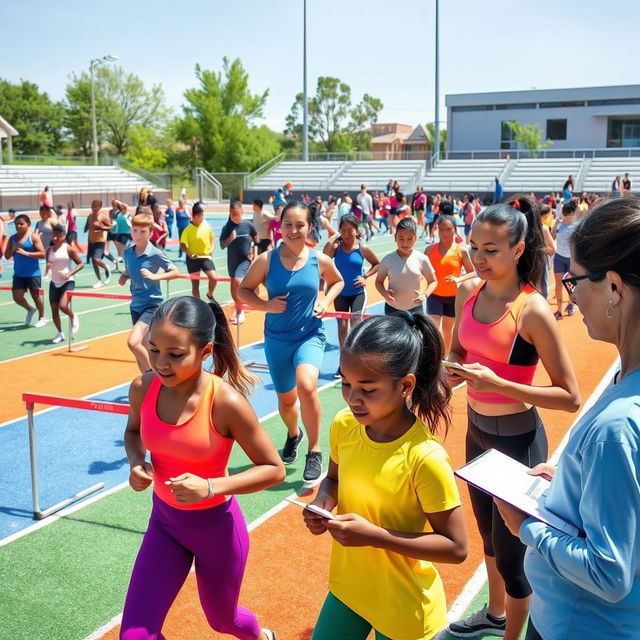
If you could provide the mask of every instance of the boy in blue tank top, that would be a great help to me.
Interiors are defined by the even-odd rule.
[[[302,416],[308,437],[309,445],[303,476],[305,481],[316,481],[322,473],[322,456],[319,445],[321,407],[317,393],[317,386],[326,340],[321,319],[327,308],[341,291],[344,283],[331,258],[308,248],[305,243],[312,227],[317,226],[319,214],[301,203],[290,203],[284,209],[281,217],[283,242],[278,248],[259,255],[254,261],[240,284],[238,292],[241,301],[255,308],[266,311],[265,326],[265,354],[278,399],[279,412],[289,432],[281,456],[285,465],[294,462],[297,456],[297,448],[303,437],[303,431],[299,428],[296,402],[299,397]],[[260,284],[266,285],[268,300],[261,299],[255,292]],[[321,277],[328,286],[324,299],[318,299]]]

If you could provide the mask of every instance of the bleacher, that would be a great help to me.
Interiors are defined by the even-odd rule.
[[[281,187],[288,182],[294,185],[296,192],[311,190],[320,190],[329,188],[328,185],[334,175],[345,163],[340,161],[313,161],[305,162],[285,161],[279,163],[272,169],[258,178],[251,187],[255,189],[274,190]]]
[[[55,204],[65,205],[68,200],[73,200],[77,207],[86,206],[91,198],[101,198],[104,202],[116,196],[128,203],[133,203],[135,196],[142,187],[152,188],[157,193],[155,186],[140,176],[115,166],[98,166],[30,165],[13,164],[0,166],[0,208],[6,209],[11,206],[21,209],[35,209],[39,203],[39,195],[46,184],[50,187]]]
[[[510,193],[524,191],[542,192],[561,191],[563,186],[569,175],[573,175],[577,183],[583,160],[579,158],[558,159],[554,158],[533,158],[512,160],[512,166],[503,182],[504,191]]]
[[[424,161],[364,161],[348,162],[341,173],[333,180],[330,188],[337,192],[354,191],[359,190],[362,184],[366,185],[367,189],[371,191],[383,191],[389,180],[397,180],[407,194],[413,192],[423,176],[425,165]]]
[[[500,177],[507,161],[503,159],[482,159],[478,160],[464,159],[460,160],[441,160],[436,167],[429,171],[420,184],[428,192],[440,192],[453,193],[470,192],[474,193],[493,192],[495,185],[495,177]]]
[[[625,172],[628,172],[634,182],[640,181],[640,157],[632,157],[624,158],[616,157],[614,158],[594,158],[591,162],[586,176],[582,184],[582,191],[592,192],[607,193],[611,191],[611,186],[616,176],[623,178]],[[638,189],[632,183],[632,188],[634,191]]]

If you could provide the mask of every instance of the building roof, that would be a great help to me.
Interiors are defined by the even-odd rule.
[[[394,133],[385,134],[377,136],[373,136],[371,139],[372,144],[378,144],[391,143],[398,139],[402,139],[402,136],[394,132]]]
[[[427,133],[424,127],[420,124],[413,129],[410,135],[406,138],[405,143],[424,143],[428,141]]]
[[[20,133],[13,127],[0,115],[0,138],[5,138],[11,136],[16,136]]]

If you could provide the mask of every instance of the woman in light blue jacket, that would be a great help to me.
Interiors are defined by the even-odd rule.
[[[498,506],[508,528],[528,546],[524,567],[533,591],[527,640],[602,640],[611,638],[634,640],[640,638],[640,322],[640,199],[627,198],[608,201],[578,222],[571,236],[571,272],[562,281],[582,313],[590,337],[616,345],[620,356],[620,369],[613,382],[574,427],[556,468],[546,464],[534,468],[532,474],[553,477],[545,504],[550,510],[578,527],[581,533],[578,537],[570,536],[525,515],[504,503]]]

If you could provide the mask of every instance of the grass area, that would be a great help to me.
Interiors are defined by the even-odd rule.
[[[11,586],[0,600],[1,637],[13,640],[80,640],[106,623],[121,611],[133,562],[145,530],[150,508],[150,491],[140,494],[125,488],[8,544],[0,549],[2,583]],[[248,523],[259,517],[301,486],[304,458],[301,454],[295,463],[287,467],[287,479],[280,485],[263,492],[238,497]],[[322,391],[320,395],[324,413],[321,444],[324,451],[328,451],[328,425],[335,414],[343,405],[340,388],[332,387]],[[281,442],[286,432],[278,416],[265,420],[263,425],[275,443]],[[240,447],[234,446],[228,470],[232,473],[245,469],[250,463]]]

